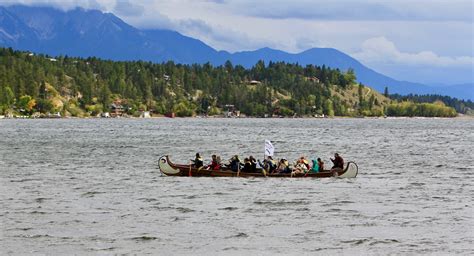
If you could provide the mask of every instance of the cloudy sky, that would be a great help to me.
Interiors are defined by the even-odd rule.
[[[461,83],[474,82],[474,25],[473,21],[474,5],[472,0],[292,0],[108,0],[0,0],[4,4],[29,4],[52,5],[65,10],[79,6],[89,9],[99,9],[105,12],[111,12],[138,28],[168,28],[199,39],[219,50],[226,50],[231,52],[269,47],[292,52],[298,52],[314,47],[329,47],[338,49],[354,57],[375,70],[401,80],[429,83]]]

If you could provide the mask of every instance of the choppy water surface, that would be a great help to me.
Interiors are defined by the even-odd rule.
[[[141,254],[148,253],[165,255],[196,254],[272,255],[278,254],[474,254],[473,196],[474,192],[474,121],[447,119],[405,119],[389,120],[345,119],[323,120],[295,119],[162,119],[145,120],[120,119],[114,120],[0,120],[0,254]],[[198,151],[207,157],[216,152],[227,158],[234,154],[262,156],[264,139],[270,139],[274,142],[277,157],[294,159],[303,154],[312,158],[321,157],[329,165],[329,158],[337,150],[346,160],[355,160],[359,166],[359,176],[354,179],[263,179],[164,177],[156,170],[157,157],[170,153],[174,162],[187,162]]]

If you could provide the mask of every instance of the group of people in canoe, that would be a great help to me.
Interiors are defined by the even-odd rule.
[[[208,165],[204,165],[204,161],[199,153],[196,153],[195,159],[192,162],[192,166],[198,169],[215,170],[225,169],[234,171],[235,172],[243,172],[254,173],[263,171],[267,174],[289,174],[293,175],[298,174],[316,173],[324,171],[324,162],[319,158],[309,161],[306,157],[302,156],[290,165],[289,161],[283,158],[276,162],[271,156],[267,156],[263,161],[257,160],[252,156],[246,157],[242,163],[238,155],[233,156],[227,163],[222,163],[220,156],[212,154],[211,161]],[[330,159],[334,166],[329,170],[335,175],[337,175],[337,171],[344,168],[344,159],[336,152],[333,158]]]

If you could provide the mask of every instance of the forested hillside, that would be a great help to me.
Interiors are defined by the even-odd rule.
[[[411,94],[405,95],[395,94],[391,94],[390,97],[391,99],[399,101],[410,101],[416,103],[426,103],[441,102],[447,106],[454,108],[458,113],[466,114],[470,114],[470,115],[474,114],[473,109],[474,111],[474,103],[470,100],[461,100],[448,96],[438,95],[434,94],[424,95],[416,95]]]
[[[250,116],[311,116],[315,115],[340,116],[383,116],[387,106],[393,105],[390,99],[361,84],[356,84],[356,74],[351,70],[345,72],[335,69],[310,65],[303,67],[299,65],[280,62],[271,62],[267,64],[262,61],[257,62],[252,68],[247,69],[239,65],[234,66],[231,62],[215,67],[210,64],[181,65],[170,62],[159,64],[139,61],[129,62],[118,62],[102,60],[95,58],[81,59],[64,56],[52,57],[2,48],[0,52],[0,114],[9,113],[17,113],[25,115],[59,112],[64,116],[87,117],[110,111],[112,105],[123,107],[126,115],[137,115],[142,111],[148,110],[155,114],[175,113],[179,116],[208,115],[219,115],[231,105],[241,113]],[[430,104],[437,109],[436,116],[456,116],[455,110],[440,104]]]

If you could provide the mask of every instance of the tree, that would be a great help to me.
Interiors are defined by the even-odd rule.
[[[366,107],[366,103],[364,97],[364,85],[360,83],[359,84],[358,90],[359,102],[359,112],[361,113]]]
[[[388,98],[389,96],[389,94],[388,87],[385,87],[384,92],[384,96]]]
[[[369,110],[373,110],[372,109],[375,103],[375,99],[376,101],[374,94],[371,94],[371,97],[369,99],[368,106]]]
[[[33,110],[36,105],[36,101],[31,96],[27,95],[21,97],[20,98],[17,104],[17,107],[21,109],[24,113],[29,114],[31,114]]]
[[[349,68],[347,72],[343,75],[345,82],[346,85],[350,85],[354,83],[356,80],[356,76],[354,70],[351,68]],[[345,89],[345,86],[344,87]]]
[[[103,111],[108,111],[110,107],[111,100],[110,99],[111,94],[110,90],[106,84],[104,84],[101,86],[99,98],[99,103],[103,105]]]
[[[329,99],[328,99],[324,102],[323,107],[323,113],[328,116],[334,116],[333,102]]]
[[[8,86],[7,86],[2,89],[2,87],[0,87],[0,105],[9,108],[13,103],[15,98],[13,90]]]
[[[42,98],[38,99],[37,105],[36,107],[39,112],[44,113],[50,113],[54,111],[54,107],[52,102],[50,101],[52,100],[44,99],[40,99]]]
[[[378,102],[376,95],[366,95],[367,91],[360,83],[358,94],[346,89],[356,82],[356,74],[352,68],[345,71],[324,66],[307,65],[304,67],[296,63],[270,62],[266,66],[264,61],[259,61],[251,68],[247,69],[241,65],[233,65],[229,60],[220,66],[215,67],[210,64],[178,64],[171,62],[159,64],[141,61],[117,62],[99,59],[93,57],[85,59],[68,57],[57,57],[58,61],[53,63],[45,55],[29,56],[23,52],[0,48],[0,111],[3,112],[17,102],[16,106],[22,105],[24,112],[35,108],[42,112],[53,111],[52,100],[63,100],[65,111],[81,115],[86,108],[91,113],[98,113],[108,109],[112,100],[117,99],[128,106],[126,111],[130,114],[136,114],[139,109],[153,109],[161,113],[166,113],[174,110],[184,116],[211,111],[218,114],[226,104],[234,105],[238,110],[249,115],[258,116],[273,112],[289,114],[307,115],[316,113],[330,115],[354,115],[353,108],[357,109],[360,115],[372,115],[387,107],[387,100]],[[397,99],[414,103],[391,107],[390,110],[408,115],[451,115],[448,106],[454,108],[459,112],[468,113],[474,109],[474,103],[470,101],[463,101],[439,95],[420,95],[402,96],[390,95],[385,87],[385,95]],[[251,86],[245,82],[258,79],[261,83]],[[442,101],[446,106],[431,103],[437,100]],[[27,94],[31,99],[22,98],[22,104],[17,101]]]

